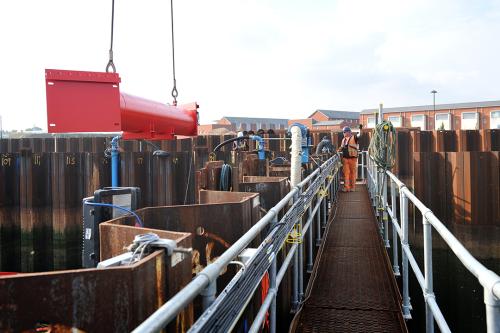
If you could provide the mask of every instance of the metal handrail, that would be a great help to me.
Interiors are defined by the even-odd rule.
[[[426,305],[426,333],[434,332],[434,320],[442,332],[451,332],[449,327],[437,303],[433,289],[432,246],[432,227],[436,230],[460,261],[478,280],[484,289],[484,300],[486,308],[486,324],[488,332],[500,332],[500,277],[494,272],[485,267],[476,259],[470,253],[434,214],[430,209],[423,204],[397,176],[390,172],[379,169],[371,158],[366,158],[367,163],[361,168],[366,168],[368,187],[374,206],[378,208],[382,207],[382,218],[386,223],[389,217],[393,226],[393,269],[395,275],[399,275],[399,262],[397,250],[398,236],[402,247],[403,285],[403,316],[407,319],[411,319],[410,308],[411,308],[408,287],[408,262],[412,269],[422,290]],[[408,200],[421,212],[424,235],[424,275],[414,257],[408,242]],[[390,183],[391,193],[391,204],[389,205],[387,198],[387,179]],[[388,227],[380,224],[384,239],[388,239]],[[396,212],[397,208],[396,192],[399,196],[400,207],[399,212],[399,224]]]
[[[275,206],[216,260],[203,269],[193,280],[156,311],[132,332],[156,332],[164,328],[170,322],[199,295],[208,290],[215,292],[215,283],[220,273],[269,225],[277,222],[278,213],[292,201],[297,198],[303,193],[305,188],[320,177],[323,184],[330,189],[330,201],[336,192],[340,182],[338,178],[338,168],[334,166],[339,163],[339,158],[336,154],[314,171],[294,188]],[[274,302],[271,313],[271,332],[275,332],[276,316],[276,299],[277,289],[293,257],[298,266],[302,267],[303,261],[296,258],[301,254],[302,244],[295,244],[283,263],[277,277],[276,274],[276,254],[272,261],[270,269],[270,292],[268,297],[274,298],[265,302],[261,307],[269,308]],[[320,188],[313,195],[318,197],[316,206],[313,213],[311,206],[309,210],[309,218],[301,236],[303,238],[307,232],[311,235],[313,229],[310,225],[316,213],[320,224],[320,214],[319,205],[323,205],[326,212],[326,198],[318,193]],[[258,316],[254,322],[252,327],[260,325],[266,316]],[[294,284],[294,292],[298,295],[302,287]],[[324,174],[324,169],[333,166],[330,174]],[[294,265],[294,274],[299,274],[295,271],[297,265]],[[307,253],[312,256],[312,250]]]

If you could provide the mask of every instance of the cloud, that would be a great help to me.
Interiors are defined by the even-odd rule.
[[[431,101],[430,90],[438,90],[437,102],[458,102],[499,99],[495,83],[500,73],[497,64],[500,47],[496,40],[500,30],[500,6],[497,1],[431,0],[377,0],[302,1],[185,0],[174,1],[177,81],[180,102],[199,101],[202,123],[218,119],[224,115],[292,118],[305,117],[318,108],[357,110],[374,107],[382,100],[388,106],[427,104]],[[45,126],[45,91],[43,79],[43,68],[56,68],[99,71],[105,68],[109,43],[110,13],[111,1],[93,0],[79,1],[54,0],[49,2],[32,0],[27,2],[5,2],[0,9],[0,30],[9,32],[1,35],[0,65],[4,79],[0,81],[3,108],[0,112],[5,128],[24,128],[35,124]],[[171,102],[172,75],[169,2],[152,0],[146,3],[124,0],[116,3],[115,34],[115,62],[122,79],[122,91],[164,102]]]

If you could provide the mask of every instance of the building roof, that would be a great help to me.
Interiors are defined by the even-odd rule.
[[[314,123],[314,126],[332,126],[339,125],[345,122],[343,121],[345,120],[330,120],[328,121],[322,121]]]
[[[358,119],[359,117],[359,112],[355,111],[346,111],[326,110],[319,109],[315,111],[307,118],[311,118],[316,112],[320,112],[326,116],[330,119]]]
[[[243,117],[239,117],[225,116],[221,119],[225,119],[234,124],[239,123],[256,123],[277,124],[282,124],[287,125],[288,123],[288,119],[274,118],[259,118]]]
[[[500,106],[500,102],[498,99],[497,101],[493,101],[471,102],[463,103],[441,104],[436,104],[435,107],[436,110],[444,110],[453,109],[470,108],[487,107],[496,106]],[[407,112],[424,111],[428,111],[433,110],[434,106],[432,105],[422,105],[420,106],[398,107],[387,108],[383,108],[384,112]],[[366,109],[361,111],[361,114],[371,114],[379,111],[377,109]]]

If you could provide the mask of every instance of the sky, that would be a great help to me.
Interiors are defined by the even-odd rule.
[[[499,79],[500,75],[500,1],[482,0],[376,0],[174,0],[175,49],[178,103],[198,102],[201,123],[210,123],[224,116],[291,118],[305,118],[317,109],[358,111],[377,107],[380,102],[386,107],[432,104],[431,90],[437,90],[436,103],[468,102],[500,99]],[[24,129],[36,125],[46,129],[46,110],[44,68],[92,71],[104,71],[107,62],[110,39],[111,0],[36,0],[14,1],[2,0],[0,4],[0,85],[1,115],[4,129]],[[127,93],[171,104],[172,75],[170,24],[170,0],[115,0],[114,61],[122,81],[119,89]]]

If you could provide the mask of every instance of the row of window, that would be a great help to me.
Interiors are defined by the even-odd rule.
[[[268,129],[285,129],[285,125],[283,124],[278,124],[280,125],[275,124],[271,124],[259,123],[258,124],[252,123],[238,123],[236,127],[237,129],[248,130]]]
[[[472,129],[479,129],[479,113],[475,112],[463,112],[461,115],[461,129],[465,130]],[[436,113],[435,118],[434,129],[437,130],[441,129],[448,130],[452,129],[451,113]],[[421,114],[420,115],[416,114],[411,116],[411,127],[417,127],[423,130],[428,130],[426,122],[426,116]],[[490,114],[490,129],[500,129],[500,111],[492,111]],[[402,116],[390,116],[386,119],[391,122],[394,127],[402,127]],[[367,118],[367,128],[374,128],[376,124],[376,116],[371,116]]]

